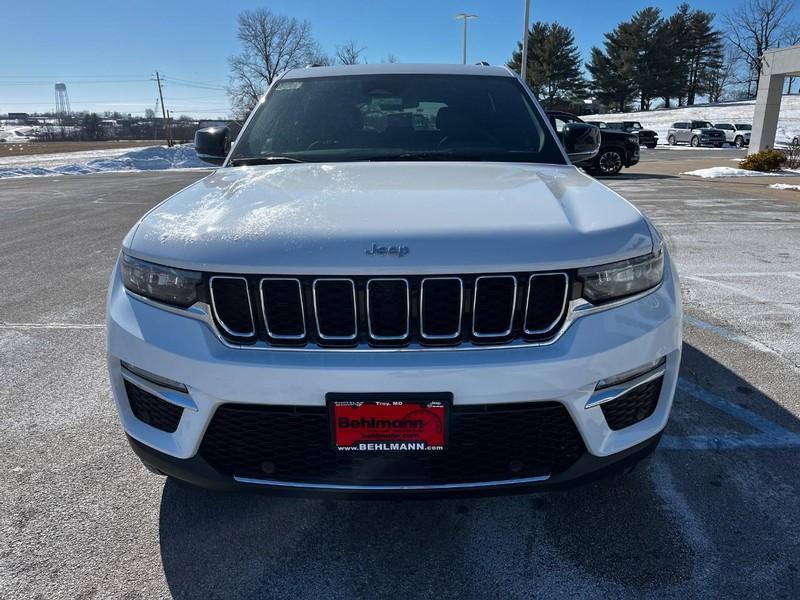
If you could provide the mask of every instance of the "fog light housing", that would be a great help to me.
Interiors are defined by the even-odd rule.
[[[634,380],[666,364],[666,355],[660,358],[635,368],[601,380],[597,382],[595,390],[606,389],[612,387]]]

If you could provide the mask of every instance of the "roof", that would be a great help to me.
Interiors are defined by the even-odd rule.
[[[369,64],[310,67],[291,70],[285,73],[283,79],[297,79],[315,77],[323,77],[349,75],[413,74],[468,75],[497,76],[514,77],[513,73],[505,67],[496,66],[449,64],[403,64],[391,63],[389,64]]]

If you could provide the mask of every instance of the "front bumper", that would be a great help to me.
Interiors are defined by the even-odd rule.
[[[215,472],[197,453],[216,408],[224,404],[324,406],[326,393],[453,392],[454,405],[503,404],[557,401],[564,405],[582,438],[588,453],[564,473],[531,481],[490,481],[470,484],[471,489],[512,489],[560,484],[606,468],[654,444],[667,422],[677,381],[681,347],[681,315],[677,279],[669,259],[663,283],[649,295],[615,308],[581,317],[552,345],[439,351],[259,351],[224,346],[205,322],[171,313],[141,301],[126,292],[115,270],[108,300],[108,365],[113,392],[123,427],[143,461],[163,472],[205,486],[222,487],[238,485],[232,477]],[[597,382],[663,357],[667,357],[658,404],[650,417],[623,429],[611,430],[600,406],[590,406]],[[171,433],[149,426],[134,415],[126,393],[121,361],[187,386],[187,392],[172,399],[184,409],[175,430]],[[284,486],[249,480],[237,482],[242,486],[320,490],[312,479],[301,485]],[[389,491],[430,491],[406,487]],[[331,486],[323,486],[324,491],[337,491]],[[370,491],[359,488],[338,491]]]

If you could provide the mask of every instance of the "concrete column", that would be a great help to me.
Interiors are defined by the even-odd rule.
[[[751,154],[774,147],[785,76],[781,74],[773,74],[771,69],[765,64],[759,80],[751,139],[748,154]]]

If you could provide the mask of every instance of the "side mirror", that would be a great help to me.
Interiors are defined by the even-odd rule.
[[[212,164],[219,165],[223,164],[230,148],[230,133],[228,127],[213,127],[197,130],[195,134],[195,149],[199,158],[204,161]]]
[[[587,161],[595,157],[600,150],[601,140],[601,134],[600,130],[597,126],[576,122],[565,124],[562,131],[562,136],[564,147],[571,161],[577,163]]]

